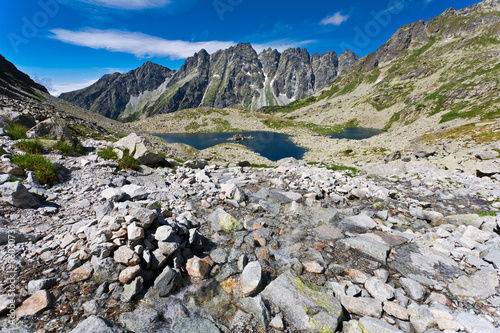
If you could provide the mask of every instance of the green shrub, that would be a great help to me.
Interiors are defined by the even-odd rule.
[[[28,153],[33,154],[43,154],[44,150],[44,146],[42,144],[39,140],[23,140],[16,143],[15,146]]]
[[[97,152],[97,155],[102,158],[105,159],[112,160],[116,160],[118,159],[118,155],[117,154],[111,146],[107,146],[109,147],[99,149]]]
[[[27,137],[26,132],[30,129],[26,127],[15,123],[11,122],[7,124],[10,126],[5,129],[7,134],[14,140],[27,139]]]
[[[12,162],[25,170],[33,171],[41,184],[48,184],[54,181],[58,180],[55,174],[56,168],[55,164],[45,157],[41,155],[34,155],[28,153],[24,155],[14,155],[12,158]]]
[[[128,149],[124,149],[126,150],[123,152],[123,156],[122,158],[118,160],[120,170],[127,169],[138,170],[140,165],[140,163],[134,158],[130,154]]]
[[[74,138],[71,143],[65,140],[60,140],[55,143],[51,148],[53,150],[57,150],[61,152],[64,156],[77,156],[81,155],[85,153],[85,150],[83,146],[80,141],[76,138]]]

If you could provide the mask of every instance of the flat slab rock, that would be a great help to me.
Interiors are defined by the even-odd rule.
[[[465,274],[459,267],[457,263],[452,259],[440,252],[433,249],[421,242],[402,245],[394,249],[389,256],[388,265],[402,274],[407,277],[415,280],[427,286],[433,286],[439,281],[451,282],[457,277]]]
[[[343,319],[343,314],[342,307],[339,301],[322,287],[314,286],[310,286],[303,281],[292,271],[288,270],[268,285],[261,294],[263,299],[269,302],[280,309],[288,323],[299,331],[316,332],[335,331]]]

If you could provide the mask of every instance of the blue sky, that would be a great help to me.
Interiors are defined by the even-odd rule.
[[[180,69],[186,58],[204,47],[209,53],[227,48],[239,42],[250,42],[258,52],[269,47],[283,50],[289,47],[307,48],[311,54],[333,50],[339,54],[348,48],[362,56],[374,51],[381,45],[402,25],[423,19],[427,20],[438,15],[450,7],[459,9],[478,2],[467,0],[369,0],[341,1],[311,0],[306,1],[286,0],[71,0],[24,0],[20,1],[0,0],[0,53],[37,81],[45,84],[54,95],[88,86],[107,73],[125,72],[138,67],[149,60],[172,69]]]

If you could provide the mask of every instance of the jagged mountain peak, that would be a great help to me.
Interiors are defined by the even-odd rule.
[[[227,49],[218,51],[210,55],[203,49],[188,58],[177,72],[148,61],[137,69],[118,77],[104,77],[92,86],[81,91],[61,95],[62,98],[98,113],[120,120],[131,120],[156,114],[172,112],[186,108],[193,108],[201,106],[223,108],[232,105],[241,105],[248,108],[255,109],[269,105],[282,105],[310,95],[322,89],[342,71],[358,59],[354,54],[339,59],[334,51],[311,56],[305,48],[290,48],[281,53],[275,49],[269,48],[258,54],[250,43],[239,43]],[[142,79],[150,80],[148,84],[139,84]],[[163,73],[159,76],[153,75],[157,71]],[[117,95],[123,97],[118,104]]]

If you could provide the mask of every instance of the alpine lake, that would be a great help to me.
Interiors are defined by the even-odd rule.
[[[290,135],[279,133],[263,131],[246,131],[243,132],[205,133],[181,133],[155,134],[168,143],[182,143],[193,147],[199,150],[206,149],[224,143],[237,143],[247,147],[264,157],[272,161],[277,161],[284,158],[292,157],[298,159],[302,159],[307,149],[297,145],[290,139]],[[384,132],[382,130],[367,128],[347,128],[342,132],[329,134],[327,136],[338,139],[343,139],[360,140],[368,138]]]

